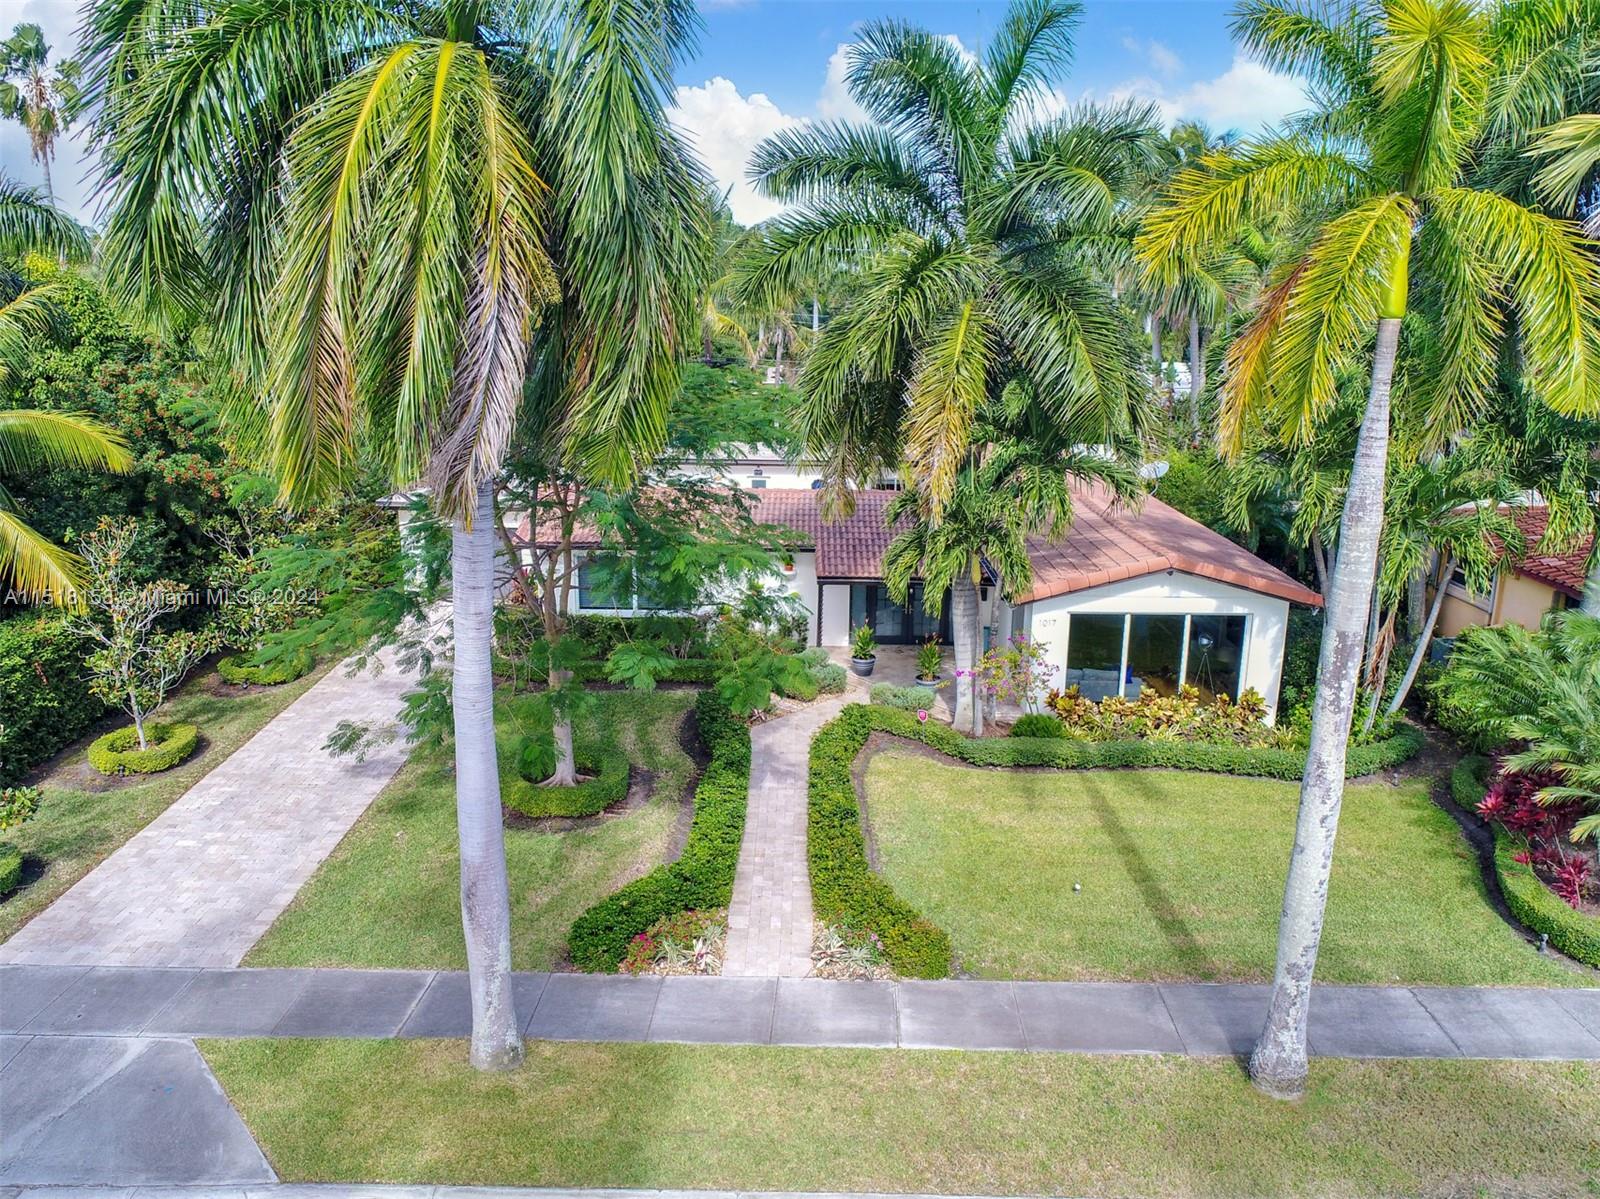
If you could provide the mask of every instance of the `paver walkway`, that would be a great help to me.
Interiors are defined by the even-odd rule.
[[[524,1035],[536,1039],[1104,1053],[1243,1054],[1250,1049],[1264,1019],[1268,987],[1243,984],[1014,982],[973,980],[850,982],[795,978],[661,977],[529,973],[515,975],[515,995]],[[229,1037],[465,1037],[471,1024],[466,976],[452,971],[292,969],[168,969],[0,967],[0,1059],[41,1039]],[[1317,1056],[1600,1060],[1600,989],[1317,986],[1313,991],[1309,1046]]]
[[[729,911],[723,975],[738,977],[804,977],[811,972],[813,915],[807,858],[807,789],[809,745],[814,732],[841,712],[848,698],[840,695],[752,727],[752,758],[746,823]]]
[[[378,724],[394,721],[409,680],[386,657],[383,671],[348,676],[343,665],[327,674],[171,806],[0,947],[0,963],[172,966],[230,966],[241,960],[405,760],[406,748],[398,743],[381,748],[361,763],[329,755],[322,747],[339,720]]]

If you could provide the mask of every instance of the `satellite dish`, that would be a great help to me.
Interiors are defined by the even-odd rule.
[[[1163,460],[1143,463],[1138,472],[1140,477],[1147,480],[1159,480],[1170,470],[1170,462]]]

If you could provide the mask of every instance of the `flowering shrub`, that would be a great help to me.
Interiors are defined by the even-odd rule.
[[[890,979],[894,977],[885,957],[883,942],[875,933],[855,931],[824,923],[819,925],[813,941],[812,959],[814,967],[813,977],[850,981]]]
[[[1294,734],[1264,724],[1265,700],[1252,689],[1247,689],[1235,704],[1222,694],[1207,704],[1196,687],[1186,686],[1168,697],[1146,689],[1135,700],[1111,696],[1097,704],[1083,697],[1075,685],[1065,691],[1051,690],[1046,707],[1060,719],[1069,735],[1093,741],[1166,739],[1249,746],[1288,747]]]
[[[1038,713],[1041,709],[1053,671],[1047,660],[1045,646],[1028,638],[1026,634],[1018,633],[1013,635],[1004,646],[997,646],[983,655],[972,674],[986,697],[1016,704],[1026,713]],[[957,670],[957,677],[963,677],[967,672]]]
[[[42,798],[42,794],[38,788],[30,786],[19,786],[0,789],[0,830],[11,829],[24,823],[34,815]]]
[[[704,911],[691,909],[662,918],[630,940],[627,954],[619,965],[619,972],[630,974],[719,974],[726,933],[726,909]]]
[[[1539,798],[1541,791],[1560,782],[1555,774],[1535,772],[1508,772],[1503,761],[1496,766],[1482,799],[1476,805],[1476,811],[1484,821],[1499,825],[1522,839],[1526,847],[1513,853],[1516,863],[1530,866],[1538,879],[1572,908],[1578,909],[1585,900],[1600,894],[1590,856],[1581,849],[1570,847],[1572,829],[1585,811],[1581,802],[1543,803]]]

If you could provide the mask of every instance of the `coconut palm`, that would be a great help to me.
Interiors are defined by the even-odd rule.
[[[11,37],[0,43],[0,116],[19,122],[28,131],[31,157],[42,169],[46,200],[54,203],[51,167],[56,141],[72,122],[79,96],[79,68],[72,60],[57,63],[53,71],[50,65],[50,48],[37,24],[25,23],[14,26]]]
[[[1472,149],[1508,57],[1494,44],[1491,12],[1469,0],[1386,0],[1327,11],[1277,0],[1247,0],[1236,10],[1235,33],[1266,64],[1310,79],[1320,112],[1300,130],[1269,136],[1179,175],[1139,239],[1139,254],[1159,275],[1235,235],[1242,223],[1291,212],[1299,218],[1298,244],[1226,356],[1222,401],[1223,448],[1236,452],[1253,422],[1293,439],[1309,437],[1336,397],[1339,371],[1370,356],[1370,386],[1347,491],[1326,613],[1312,732],[1280,925],[1276,973],[1265,1027],[1251,1059],[1252,1078],[1269,1094],[1299,1095],[1307,1077],[1306,1021],[1344,779],[1344,767],[1381,532],[1391,402],[1403,318],[1428,324],[1417,370],[1401,377],[1401,392],[1428,410],[1428,426],[1440,440],[1467,424],[1495,386],[1500,353],[1513,335],[1524,378],[1542,401],[1560,412],[1581,413],[1600,401],[1600,274],[1578,227],[1469,184]]]
[[[796,206],[764,227],[759,249],[742,271],[741,291],[759,307],[803,300],[813,281],[843,267],[854,271],[857,286],[816,337],[800,374],[800,426],[807,454],[822,465],[832,500],[847,503],[846,487],[906,464],[936,520],[967,466],[972,423],[982,403],[1015,378],[1027,378],[1052,415],[1083,427],[1088,416],[1107,438],[1133,425],[1148,383],[1131,321],[1097,268],[1118,233],[1123,200],[1157,159],[1161,136],[1148,109],[1081,107],[1055,119],[1032,119],[1048,84],[1069,59],[1079,6],[1066,0],[1018,0],[1005,15],[993,43],[975,59],[946,39],[896,21],[868,21],[850,53],[847,84],[872,124],[810,124],[781,132],[762,143],[751,157],[750,177],[763,193]]]
[[[155,316],[199,316],[212,322],[242,398],[229,413],[236,435],[271,465],[287,504],[305,503],[340,490],[369,462],[402,487],[421,479],[453,531],[454,709],[462,910],[473,1006],[472,1063],[506,1069],[522,1058],[510,978],[509,908],[492,713],[493,485],[515,425],[533,353],[540,387],[561,398],[571,456],[595,477],[625,478],[638,452],[661,444],[681,347],[692,342],[704,236],[702,181],[663,116],[673,67],[694,25],[689,4],[590,0],[523,4],[225,0],[205,6],[105,2],[88,17],[89,88],[110,207],[103,244],[111,286]]]

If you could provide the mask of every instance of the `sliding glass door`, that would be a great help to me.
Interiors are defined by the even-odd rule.
[[[873,629],[877,641],[881,644],[917,644],[934,637],[942,643],[949,643],[949,598],[947,592],[941,614],[936,618],[925,611],[922,583],[913,582],[906,604],[897,603],[885,585],[870,583],[852,584],[850,588],[850,626],[852,630],[864,623]]]
[[[1148,691],[1169,697],[1186,685],[1195,686],[1206,703],[1222,694],[1236,700],[1241,686],[1248,616],[1238,615],[1116,614],[1084,613],[1069,616],[1063,687],[1077,686],[1082,697],[1098,702],[1113,695],[1133,699]]]

